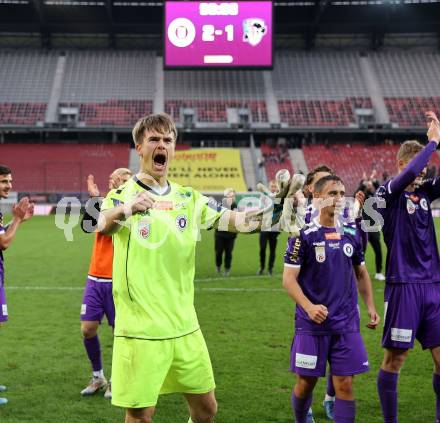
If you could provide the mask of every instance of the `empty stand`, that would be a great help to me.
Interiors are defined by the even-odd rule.
[[[45,115],[46,105],[49,100],[55,69],[58,53],[50,52],[30,51],[26,50],[24,51],[0,51],[0,125],[35,125],[39,122],[43,122]]]
[[[28,126],[36,125],[40,122],[44,122],[46,108],[48,104],[44,103],[0,103],[0,125],[30,125]]]
[[[342,100],[284,100],[278,101],[281,121],[287,123],[291,126],[347,126],[352,126],[357,124],[354,108],[370,108],[372,107],[370,98],[357,98],[350,98]]]
[[[249,110],[252,122],[268,122],[268,117],[266,105],[264,101],[259,101],[251,100],[247,101],[233,100],[228,101],[224,100],[167,100],[165,103],[165,111],[172,116],[175,121],[180,122],[182,119],[181,112],[183,108],[188,108],[195,109],[197,118],[197,121],[202,122],[223,123],[227,123],[227,108],[245,108]]]
[[[78,118],[78,122],[84,123],[87,126],[112,126],[133,127],[139,118],[153,112],[153,102],[142,100],[109,100],[102,103],[60,103],[60,107],[77,107],[79,111]]]
[[[439,112],[440,88],[438,81],[438,70],[440,66],[440,57],[439,53],[419,52],[381,52],[373,54],[371,58],[389,114],[391,122],[402,127],[424,126],[424,120],[423,111],[431,109]]]
[[[255,71],[196,71],[192,72],[178,71],[166,71],[165,76],[165,85],[164,89],[165,101],[165,109],[167,113],[171,114],[176,121],[182,121],[181,108],[190,108],[195,109],[196,117],[199,122],[206,122],[223,123],[227,122],[227,108],[244,108],[249,109],[252,122],[268,122],[267,108],[265,102],[264,80],[261,72]]]
[[[14,175],[13,190],[23,192],[86,192],[86,178],[88,174],[93,174],[102,193],[106,193],[108,189],[108,177],[113,170],[119,167],[128,167],[129,157],[129,146],[120,144],[111,145],[95,144],[82,145],[74,144],[4,144],[0,147],[2,161],[12,169]],[[26,154],[16,154],[21,151]]]
[[[437,115],[440,111],[440,96],[438,97],[428,97],[424,98],[420,97],[405,97],[391,98],[387,97],[384,99],[390,118],[390,122],[397,124],[401,127],[409,127],[426,126],[426,121],[424,115],[424,111],[433,110],[437,112]]]

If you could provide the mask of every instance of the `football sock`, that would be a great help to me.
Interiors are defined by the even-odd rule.
[[[310,407],[312,403],[312,400],[313,396],[311,395],[307,397],[303,398],[298,398],[293,392],[292,397],[292,407],[295,415],[296,421],[296,423],[307,423],[307,414]]]
[[[93,372],[97,372],[102,371],[102,366],[101,355],[100,344],[99,339],[97,334],[94,338],[83,338],[85,348],[89,359],[92,365]]]
[[[355,423],[356,403],[353,399],[352,401],[348,400],[343,400],[336,397],[334,408],[334,419],[335,423]]]
[[[397,417],[398,415],[398,403],[397,396],[398,398],[397,390],[398,374],[394,373],[388,372],[382,369],[381,368],[378,375],[377,382],[378,392],[381,404],[383,416],[384,416],[384,423],[398,423]]]
[[[440,422],[440,375],[434,373],[433,376],[433,388],[436,395],[436,418],[437,422]]]

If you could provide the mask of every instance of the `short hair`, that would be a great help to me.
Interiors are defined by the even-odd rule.
[[[11,169],[8,167],[4,165],[0,165],[0,175],[8,175],[12,173]]]
[[[410,160],[425,147],[418,141],[416,140],[406,140],[400,147],[397,153],[397,161],[401,160],[408,161]]]
[[[138,120],[134,127],[132,131],[132,135],[135,145],[142,143],[145,131],[155,131],[159,133],[164,134],[173,133],[175,141],[177,138],[177,130],[174,122],[168,114],[164,113],[159,113],[155,114],[152,114],[145,116]]]
[[[336,175],[332,174],[324,177],[318,180],[315,184],[315,193],[321,193],[328,182],[339,182],[343,184],[343,182],[341,178]]]
[[[318,172],[326,172],[332,175],[334,173],[332,169],[325,165],[320,165],[316,167],[311,171],[307,174],[306,178],[305,185],[311,185],[315,176]]]

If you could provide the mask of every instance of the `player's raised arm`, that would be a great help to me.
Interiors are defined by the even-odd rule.
[[[401,193],[411,184],[415,181],[417,177],[421,174],[428,163],[432,153],[436,150],[440,140],[440,123],[434,112],[427,112],[426,117],[428,121],[428,130],[427,135],[429,143],[408,163],[403,156],[400,159],[398,155],[398,165],[401,171],[397,176],[390,181],[387,188],[388,190],[388,196],[392,199],[398,198]]]
[[[278,223],[284,215],[288,215],[289,221],[295,220],[296,214],[296,208],[288,205],[294,202],[293,196],[303,187],[305,179],[302,174],[295,174],[291,179],[289,172],[283,169],[277,173],[276,179],[278,186],[278,192],[272,194],[267,188],[260,183],[258,189],[265,194],[261,205],[256,210],[239,212],[228,210],[224,212],[222,218],[217,221],[215,225],[218,229],[230,232],[245,233],[254,233],[259,232],[263,229],[268,230]]]
[[[374,298],[371,280],[366,267],[363,263],[362,265],[354,265],[358,288],[359,292],[366,307],[370,320],[366,326],[371,329],[375,329],[378,325],[380,321],[380,317],[377,312],[375,307]]]
[[[122,228],[121,224],[127,220],[132,215],[144,212],[152,208],[155,201],[153,197],[146,192],[141,192],[135,196],[133,200],[125,204],[121,204],[111,208],[101,211],[98,222],[99,233],[100,232],[106,235],[112,235],[117,232]]]

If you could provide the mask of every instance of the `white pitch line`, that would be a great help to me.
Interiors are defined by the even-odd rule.
[[[47,286],[12,286],[6,285],[6,289],[17,290],[39,290],[43,291],[45,290],[52,291],[50,290],[56,291],[83,290],[84,286],[73,287]],[[239,276],[219,277],[197,278],[193,282],[200,283],[223,281],[233,281],[242,280],[257,279],[259,278],[264,279],[269,278],[269,276],[245,275],[247,276]],[[229,290],[233,291],[236,290],[238,291],[244,289],[256,290],[260,290],[260,288],[218,288],[219,289],[227,291]],[[204,290],[207,288],[196,288],[196,290]],[[281,274],[274,274],[273,277],[281,276]],[[212,289],[217,290],[217,287]],[[261,289],[266,290],[265,287]]]

